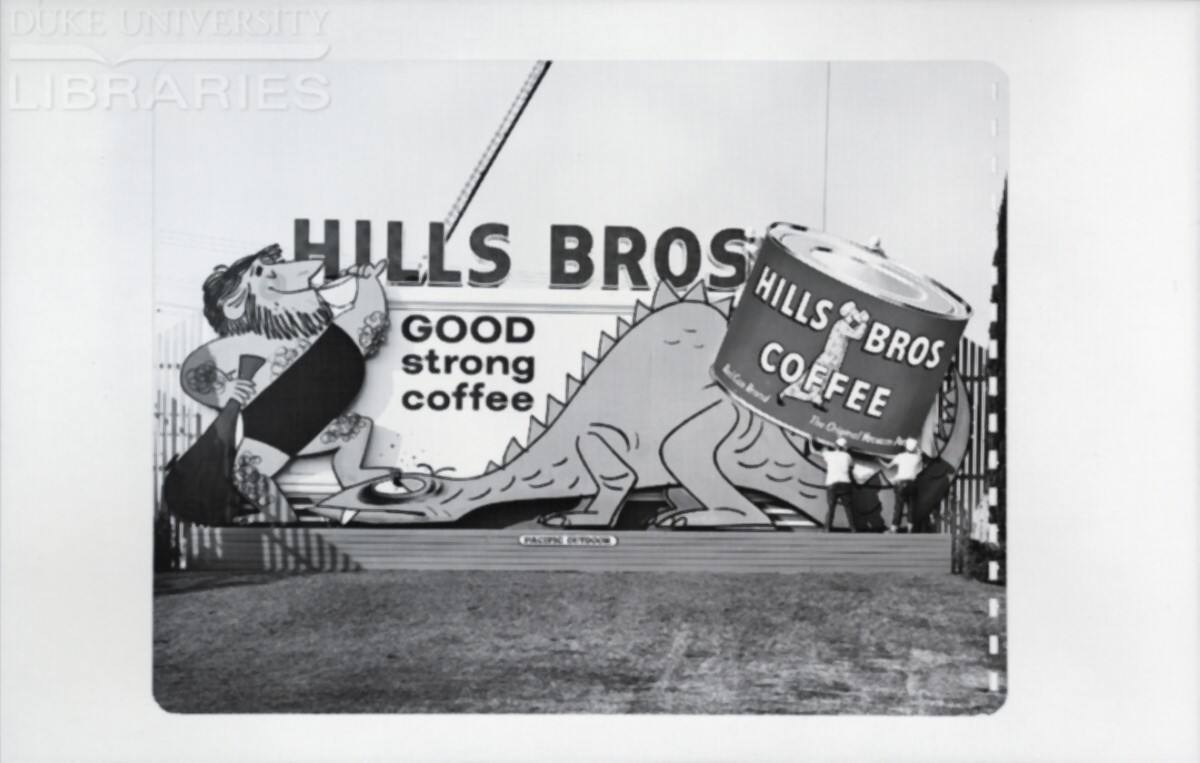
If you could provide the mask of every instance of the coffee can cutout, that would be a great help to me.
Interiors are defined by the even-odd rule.
[[[777,222],[770,227],[729,323],[729,328],[712,369],[713,376],[737,402],[786,428],[827,443],[844,436],[851,450],[877,455],[891,455],[902,451],[907,438],[918,438],[971,315],[971,307],[945,286],[884,256],[881,252],[798,225]]]

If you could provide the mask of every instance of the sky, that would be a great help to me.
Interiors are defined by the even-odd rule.
[[[447,265],[466,269],[473,261],[466,243],[474,226],[497,221],[508,225],[512,273],[497,289],[390,288],[395,321],[412,311],[438,316],[450,305],[514,309],[538,315],[538,305],[572,303],[591,307],[589,313],[540,315],[530,350],[538,356],[537,378],[528,385],[496,383],[511,393],[527,388],[542,411],[547,394],[561,395],[564,375],[579,370],[579,358],[639,295],[628,288],[603,291],[598,278],[584,291],[548,290],[550,227],[559,223],[585,226],[600,253],[605,226],[634,226],[652,246],[661,232],[680,225],[696,234],[703,247],[723,227],[764,228],[773,221],[792,221],[860,242],[879,235],[889,256],[948,285],[977,310],[966,335],[980,342],[987,337],[996,212],[1007,168],[1008,116],[1004,77],[985,63],[665,62],[558,62],[549,71],[470,205],[447,249]],[[331,100],[324,110],[178,109],[162,104],[155,110],[155,286],[164,328],[200,309],[200,283],[213,267],[277,241],[291,255],[294,219],[308,218],[317,237],[326,218],[341,220],[344,264],[351,258],[355,220],[371,220],[373,259],[384,257],[386,222],[404,222],[406,262],[423,256],[429,221],[443,220],[535,62],[369,62],[321,61]],[[481,432],[469,447],[443,425],[448,414],[407,411],[397,404],[397,390],[445,386],[436,376],[411,377],[399,371],[401,355],[414,350],[394,336],[360,404],[383,428],[376,457],[453,463],[470,472],[501,452],[510,435],[525,431],[526,414],[457,414]],[[196,64],[172,64],[164,70],[186,84]],[[465,344],[440,350],[498,352]],[[239,63],[227,73],[254,72],[254,64]],[[204,64],[203,72],[220,72],[223,65]]]

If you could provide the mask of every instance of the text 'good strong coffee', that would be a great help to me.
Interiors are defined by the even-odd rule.
[[[793,224],[772,224],[731,320],[729,329],[713,367],[713,377],[739,402],[788,429],[828,442],[844,436],[852,450],[888,456],[902,450],[906,438],[919,436],[972,311],[962,299],[934,280],[903,267],[865,247]]]

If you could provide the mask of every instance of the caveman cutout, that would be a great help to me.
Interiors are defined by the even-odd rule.
[[[341,485],[351,485],[389,474],[390,470],[364,467],[363,460],[373,421],[350,410],[364,383],[366,359],[376,354],[386,337],[389,325],[384,291],[379,279],[387,263],[352,265],[335,283],[323,285],[323,260],[283,261],[278,244],[218,268],[203,283],[205,317],[220,336],[191,353],[182,367],[181,384],[188,395],[206,406],[223,411],[232,400],[241,404],[242,437],[233,457],[231,486],[259,512],[238,519],[252,521],[291,522],[297,517],[273,478],[295,457],[332,453],[333,472]],[[342,512],[316,509],[317,513],[339,518]],[[346,292],[349,298],[335,299],[329,295]]]

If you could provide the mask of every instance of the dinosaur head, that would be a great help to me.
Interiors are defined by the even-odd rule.
[[[413,523],[444,524],[457,522],[477,507],[485,505],[512,476],[498,471],[472,478],[452,478],[428,474],[410,473],[398,474],[390,478],[373,480],[349,487],[321,502],[317,508],[328,517],[328,510],[341,510],[343,523],[352,517],[356,523],[377,524],[402,524]]]

